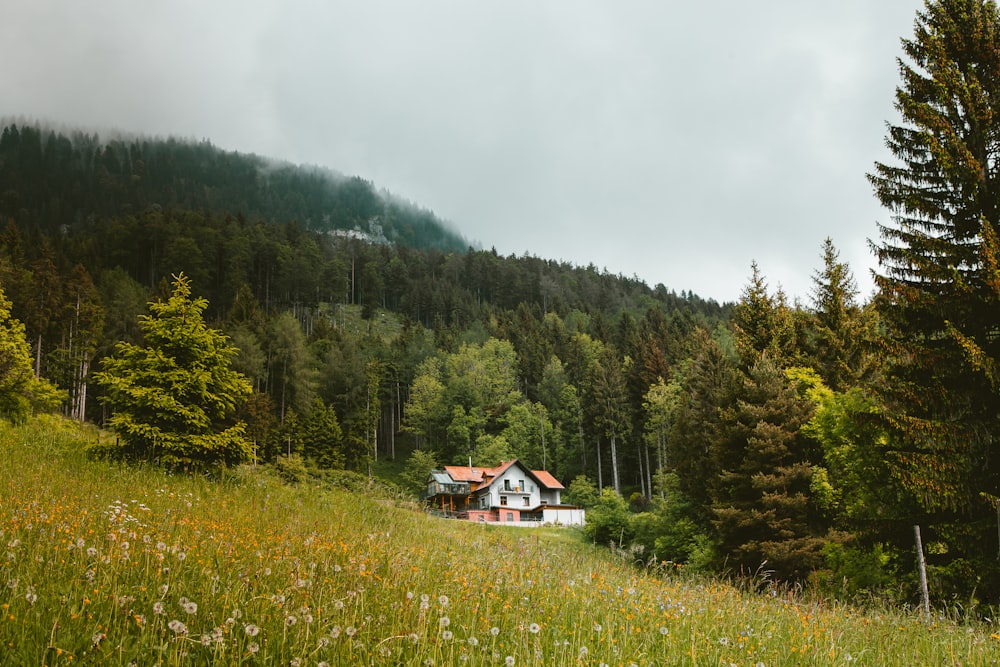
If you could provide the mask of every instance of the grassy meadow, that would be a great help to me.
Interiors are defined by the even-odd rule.
[[[757,594],[667,568],[636,568],[608,551],[590,546],[576,530],[489,527],[432,518],[402,499],[313,486],[287,487],[274,475],[247,466],[219,481],[86,460],[80,450],[100,434],[58,419],[43,418],[18,427],[0,425],[0,665],[703,665],[986,665],[1000,662],[1000,631],[993,625],[962,625],[940,617],[930,622],[898,610],[863,610],[779,593]]]

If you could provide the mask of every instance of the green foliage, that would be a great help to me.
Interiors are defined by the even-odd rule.
[[[315,399],[309,412],[302,425],[301,438],[304,455],[315,461],[321,468],[334,469],[343,468],[345,462],[343,436],[340,425],[333,407],[325,405],[320,399]]]
[[[36,378],[32,370],[29,347],[25,338],[24,324],[11,316],[11,303],[7,298],[2,288],[0,288],[0,417],[17,422],[23,421],[32,411],[47,412],[55,410],[64,398],[63,394],[44,379]]]
[[[400,473],[400,480],[404,489],[416,495],[423,491],[426,487],[430,472],[438,467],[438,463],[433,453],[426,450],[415,449],[411,454],[402,473]]]
[[[586,524],[584,529],[587,536],[597,544],[614,544],[618,546],[624,546],[631,542],[633,535],[628,506],[624,499],[611,488],[605,488],[601,494],[598,502],[592,507],[588,509]]]
[[[236,351],[221,333],[206,326],[201,316],[208,303],[203,299],[191,299],[189,279],[180,274],[175,279],[172,293],[167,301],[160,300],[150,304],[150,313],[139,318],[145,345],[120,342],[114,356],[102,360],[103,370],[94,377],[106,390],[104,400],[113,412],[108,425],[120,438],[116,454],[127,459],[156,460],[170,467],[202,467],[219,463],[230,464],[248,460],[253,453],[242,423],[233,423],[233,417],[252,390],[245,378],[230,367]]]
[[[595,484],[585,475],[579,475],[572,480],[562,497],[563,501],[568,504],[580,506],[586,508],[591,508],[597,505],[601,498],[601,496]]]

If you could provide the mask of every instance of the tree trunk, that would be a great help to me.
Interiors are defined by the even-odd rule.
[[[613,434],[610,439],[611,449],[612,467],[614,487],[617,494],[620,496],[620,486],[618,465],[616,443],[616,438]]]

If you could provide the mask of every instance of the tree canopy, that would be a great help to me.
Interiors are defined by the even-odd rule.
[[[175,277],[170,298],[149,303],[149,314],[140,317],[143,345],[120,341],[113,356],[102,360],[103,370],[94,377],[106,392],[103,399],[112,412],[108,425],[120,438],[115,453],[125,458],[155,460],[171,467],[198,467],[219,463],[230,464],[250,459],[252,452],[243,424],[233,419],[237,410],[251,392],[249,381],[231,367],[236,351],[224,334],[207,326],[201,317],[208,301],[191,297],[190,280],[181,274]]]

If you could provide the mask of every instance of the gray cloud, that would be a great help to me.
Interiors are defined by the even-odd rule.
[[[891,117],[900,37],[909,37],[920,0],[879,1],[667,2],[386,0],[364,2],[175,2],[11,0],[0,28],[0,111],[70,124],[212,140],[221,147],[325,166],[368,179],[451,220],[466,236],[505,254],[522,252],[599,267],[721,300],[737,299],[755,259],[773,287],[780,285],[792,296],[807,298],[823,238],[831,236],[866,292],[873,263],[865,241],[889,215],[880,210],[864,177],[876,159],[884,159],[884,122]]]

